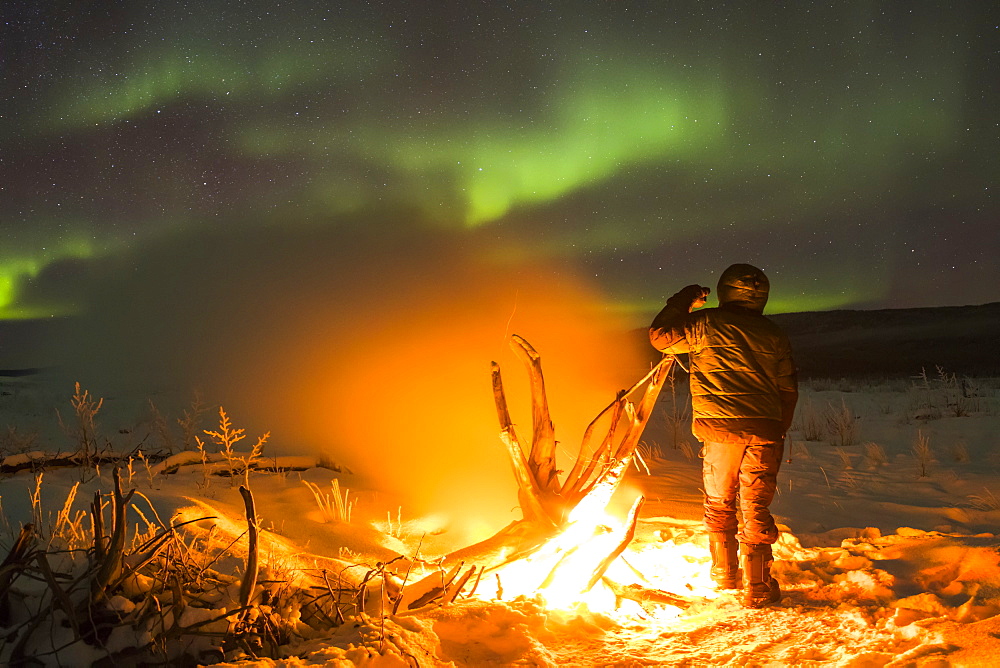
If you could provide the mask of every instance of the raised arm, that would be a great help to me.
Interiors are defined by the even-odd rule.
[[[654,319],[650,327],[649,334],[651,344],[659,351],[667,353],[683,353],[688,352],[688,344],[685,337],[685,324],[689,313],[695,309],[705,305],[710,288],[690,284],[669,298],[665,306]]]

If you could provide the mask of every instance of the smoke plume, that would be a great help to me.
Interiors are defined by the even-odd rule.
[[[644,362],[622,321],[610,314],[599,293],[567,265],[510,260],[494,240],[482,235],[406,230],[390,235],[369,234],[361,224],[350,228],[306,227],[203,231],[165,238],[91,271],[86,287],[86,315],[77,322],[72,338],[59,344],[65,371],[100,395],[140,396],[199,388],[207,400],[219,404],[249,433],[272,432],[270,452],[317,453],[351,469],[362,483],[401,500],[403,516],[432,512],[493,528],[518,517],[514,480],[499,432],[490,383],[490,361],[500,362],[513,413],[524,442],[531,442],[526,374],[507,346],[510,334],[525,336],[541,354],[561,458],[574,456],[585,425],[622,389],[644,374]]]

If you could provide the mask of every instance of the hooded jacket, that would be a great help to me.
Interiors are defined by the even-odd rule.
[[[761,313],[768,297],[769,281],[762,271],[750,265],[740,264],[728,268],[720,278],[718,287],[719,307],[689,312],[692,294],[682,291],[672,297],[650,326],[650,341],[656,349],[666,353],[688,353],[690,361],[690,382],[692,399],[693,433],[700,441],[752,444],[782,441],[790,425],[797,400],[797,380],[789,342],[783,331]]]

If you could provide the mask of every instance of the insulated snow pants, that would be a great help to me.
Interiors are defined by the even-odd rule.
[[[704,525],[710,533],[736,534],[738,528],[737,503],[742,513],[743,525],[738,537],[740,544],[773,544],[778,539],[778,532],[769,508],[776,490],[777,475],[783,455],[784,442],[750,445],[705,442],[703,451],[704,515]]]

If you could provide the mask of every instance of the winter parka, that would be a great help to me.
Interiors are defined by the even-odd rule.
[[[782,330],[762,314],[768,291],[767,277],[750,265],[733,265],[758,271],[760,277],[750,274],[733,278],[724,274],[719,283],[719,307],[688,312],[691,301],[682,291],[670,299],[649,328],[650,341],[655,348],[666,353],[688,353],[690,362],[690,383],[692,399],[693,433],[702,442],[754,444],[782,441],[791,423],[798,394],[795,368],[788,339]]]

